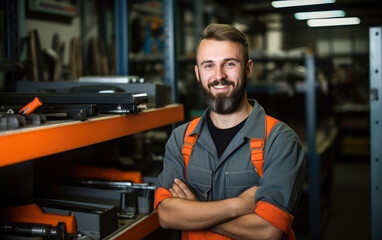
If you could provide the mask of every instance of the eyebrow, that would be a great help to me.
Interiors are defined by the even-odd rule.
[[[227,58],[222,61],[224,62],[233,61],[237,62],[241,62],[237,59],[235,58]],[[213,63],[215,61],[211,60],[207,60],[203,61],[199,64],[201,65],[209,63]]]

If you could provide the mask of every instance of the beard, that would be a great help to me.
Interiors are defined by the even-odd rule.
[[[200,75],[199,73],[199,80],[200,78],[199,84],[203,94],[205,98],[205,101],[210,110],[219,114],[228,114],[234,112],[238,107],[243,99],[245,92],[247,79],[245,74],[243,74],[242,79],[239,83],[237,87],[235,87],[235,83],[227,79],[216,80],[208,84],[207,88],[202,85]],[[228,95],[223,93],[213,95],[209,88],[220,83],[223,85],[232,85],[234,89],[232,93]]]

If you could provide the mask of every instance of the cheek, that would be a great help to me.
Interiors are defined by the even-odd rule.
[[[232,74],[235,74],[236,78],[242,78],[243,75],[246,75],[246,73],[244,70],[243,72],[241,68],[235,69],[235,72]]]
[[[233,71],[229,74],[228,75],[228,79],[232,81],[236,82],[237,85],[240,85],[243,79],[243,75],[246,73],[243,74],[242,72],[235,70],[237,71]]]
[[[207,72],[200,72],[199,75],[199,83],[200,81],[203,85],[207,85],[207,84],[209,80],[210,78],[211,80],[212,75]]]

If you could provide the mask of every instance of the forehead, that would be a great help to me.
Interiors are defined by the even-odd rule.
[[[197,54],[197,59],[198,63],[200,63],[204,61],[221,61],[225,59],[230,59],[234,58],[240,60],[241,58],[241,46],[239,43],[231,41],[220,41],[209,39],[205,39],[200,42],[200,43]]]

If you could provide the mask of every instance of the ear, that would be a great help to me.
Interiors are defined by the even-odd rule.
[[[252,74],[253,68],[253,62],[252,60],[248,60],[248,62],[246,66],[246,73],[248,79]]]
[[[199,72],[198,67],[196,64],[194,67],[195,74],[198,82],[200,82],[199,76]]]

